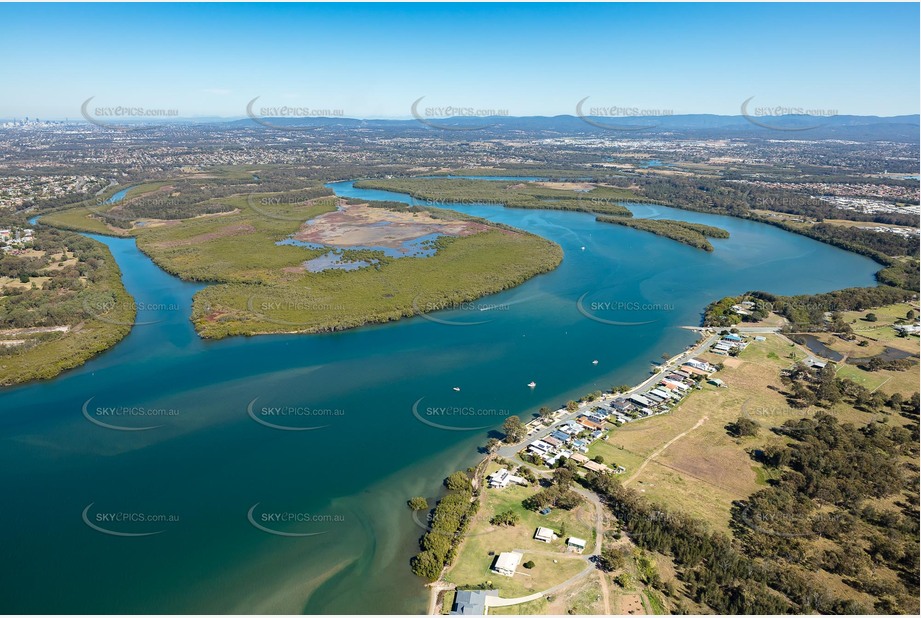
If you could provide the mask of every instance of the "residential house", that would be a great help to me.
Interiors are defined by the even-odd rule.
[[[553,530],[549,528],[543,527],[538,527],[536,530],[533,538],[538,541],[546,543],[551,543],[554,539],[555,534]]]
[[[514,575],[523,557],[520,552],[501,552],[496,558],[493,564],[492,570],[496,573],[510,577]]]
[[[448,615],[485,615],[487,610],[487,597],[498,597],[498,590],[457,590],[455,595],[454,602]]]
[[[603,464],[590,460],[583,463],[581,466],[591,471],[600,472],[609,472],[610,470]]]
[[[522,477],[514,475],[507,469],[503,468],[495,472],[487,477],[488,486],[491,488],[505,488],[511,483],[522,485],[527,485],[527,481]]]

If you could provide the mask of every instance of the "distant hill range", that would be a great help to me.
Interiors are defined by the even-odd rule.
[[[562,135],[660,136],[709,138],[754,136],[771,139],[820,139],[919,141],[919,114],[888,117],[844,115],[826,116],[781,115],[777,116],[692,114],[687,115],[620,117],[578,116],[571,115],[508,117],[504,116],[482,117],[459,117],[440,119],[409,119],[403,120],[335,118],[260,118],[258,122],[250,118],[226,121],[229,125],[243,127],[269,126],[290,129],[299,127],[356,128],[383,130],[442,130],[459,134],[482,133],[497,135],[520,132]]]
[[[292,130],[357,129],[398,133],[410,133],[418,131],[441,131],[443,138],[454,134],[457,138],[514,136],[524,134],[545,136],[611,136],[620,138],[657,137],[712,139],[736,137],[793,140],[837,139],[859,141],[878,141],[919,142],[921,118],[918,114],[886,117],[847,115],[819,116],[791,115],[747,115],[686,114],[681,115],[614,117],[566,115],[550,116],[518,116],[388,119],[361,119],[337,117],[283,118],[241,118],[197,117],[147,121],[125,120],[124,125],[175,126],[206,125],[210,127],[284,129]],[[21,123],[20,119],[0,119],[0,125],[7,123]],[[54,120],[52,124],[70,124],[75,121]]]

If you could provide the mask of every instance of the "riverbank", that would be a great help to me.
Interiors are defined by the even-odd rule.
[[[676,592],[686,582],[674,570],[670,548],[644,536],[651,526],[696,525],[705,537],[715,534],[744,540],[754,534],[757,548],[797,537],[805,551],[821,555],[829,542],[842,546],[836,538],[801,530],[808,516],[784,511],[752,521],[738,505],[767,509],[767,505],[752,499],[771,490],[769,480],[779,478],[780,467],[750,455],[754,452],[771,452],[789,447],[780,427],[805,419],[804,429],[827,413],[833,415],[832,425],[875,427],[892,419],[887,407],[902,411],[911,398],[917,408],[918,376],[886,371],[871,392],[885,385],[887,391],[876,395],[871,406],[856,401],[851,390],[872,374],[839,365],[839,384],[849,394],[831,405],[818,408],[792,405],[780,379],[801,361],[817,368],[816,353],[793,343],[771,326],[745,332],[753,340],[736,358],[721,357],[707,350],[713,338],[709,337],[687,352],[699,356],[700,362],[724,363],[714,383],[694,392],[668,415],[647,417],[638,427],[609,428],[603,450],[589,448],[586,469],[593,462],[611,464],[609,452],[637,454],[620,482],[604,483],[624,494],[610,505],[620,523],[610,525],[620,543],[633,554],[644,549],[656,551],[652,561],[667,586],[658,586],[657,604],[665,608],[699,608],[690,613],[700,613],[707,608]],[[495,554],[512,549],[505,539],[512,533],[488,524],[490,518],[529,497],[537,488],[511,486],[492,489],[479,510],[478,521],[460,541],[457,564],[431,588],[433,608],[438,595],[456,585],[478,587]],[[558,569],[557,584],[541,592],[518,594],[530,583],[527,568],[512,578],[525,578],[516,584],[506,583],[504,576],[495,574],[482,586],[519,593],[487,598],[487,606],[526,605],[530,614],[565,613],[572,606],[554,606],[545,601],[575,587],[578,580]],[[805,570],[775,558],[770,569],[791,571],[792,576],[817,585],[834,580],[833,598],[870,608],[879,598],[873,592],[851,584],[849,574],[835,564]],[[522,447],[540,441],[552,430],[530,431],[525,441],[500,447],[494,456],[515,475],[515,466],[527,467],[546,477],[550,471],[521,457]],[[542,424],[558,426],[595,408],[609,406],[612,399],[640,391],[645,382],[617,395],[587,395],[577,410],[565,405]],[[511,545],[527,559],[541,552],[541,545],[527,538],[537,525],[553,529],[560,524],[527,520],[517,534],[525,535]],[[612,578],[618,599],[630,591],[623,585],[622,568],[631,566],[629,560],[608,573],[596,569],[605,587],[605,578]],[[918,309],[916,305],[892,305],[875,310],[892,321]],[[892,434],[904,441],[913,424],[902,420]],[[900,468],[914,455],[897,450],[889,455]],[[684,353],[667,361],[662,372],[672,371],[685,357]],[[889,501],[867,498],[874,508],[887,508]],[[655,516],[630,517],[631,509],[638,508]],[[592,495],[597,500],[611,500],[610,491]],[[858,525],[865,535],[871,527],[872,519]],[[770,528],[783,525],[790,533],[771,533]],[[592,487],[601,478],[591,467]],[[752,425],[742,433],[735,433],[744,421]],[[618,476],[608,471],[606,478],[612,481]],[[827,472],[828,483],[839,477]],[[631,532],[621,538],[622,526]],[[905,474],[905,483],[915,483]],[[894,562],[885,568],[898,569]],[[917,350],[917,338],[910,345]],[[603,551],[599,542],[595,554]]]
[[[11,386],[35,380],[47,380],[79,366],[114,346],[129,334],[136,315],[136,308],[121,279],[121,271],[112,254],[103,243],[67,232],[58,232],[39,226],[35,237],[41,246],[54,247],[53,251],[29,249],[21,256],[16,256],[21,272],[17,273],[7,258],[4,265],[17,280],[0,286],[0,306],[4,311],[0,332],[0,386]],[[16,327],[21,324],[36,324],[30,327]]]

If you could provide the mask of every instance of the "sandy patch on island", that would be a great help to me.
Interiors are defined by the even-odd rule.
[[[305,223],[293,237],[299,241],[344,248],[362,246],[384,247],[398,250],[403,248],[404,243],[432,234],[455,236],[467,236],[489,229],[487,225],[476,222],[438,219],[425,212],[400,212],[382,208],[373,208],[363,204],[355,205],[343,204],[338,211],[323,214]]]
[[[587,182],[565,182],[543,181],[534,183],[543,187],[552,189],[574,191],[589,191],[595,188],[595,185]]]

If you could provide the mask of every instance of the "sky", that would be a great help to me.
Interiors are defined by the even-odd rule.
[[[424,96],[416,111],[450,106],[472,110],[476,116],[492,109],[513,116],[575,114],[577,102],[589,96],[582,110],[598,107],[664,113],[739,114],[742,102],[753,96],[750,106],[776,106],[845,114],[893,116],[919,113],[919,4],[412,4],[0,4],[0,118],[79,119],[82,102],[93,96],[92,106],[118,106],[173,110],[181,117],[219,116],[244,117],[248,102],[259,96],[254,108],[289,106],[358,118],[409,118],[413,102]]]

